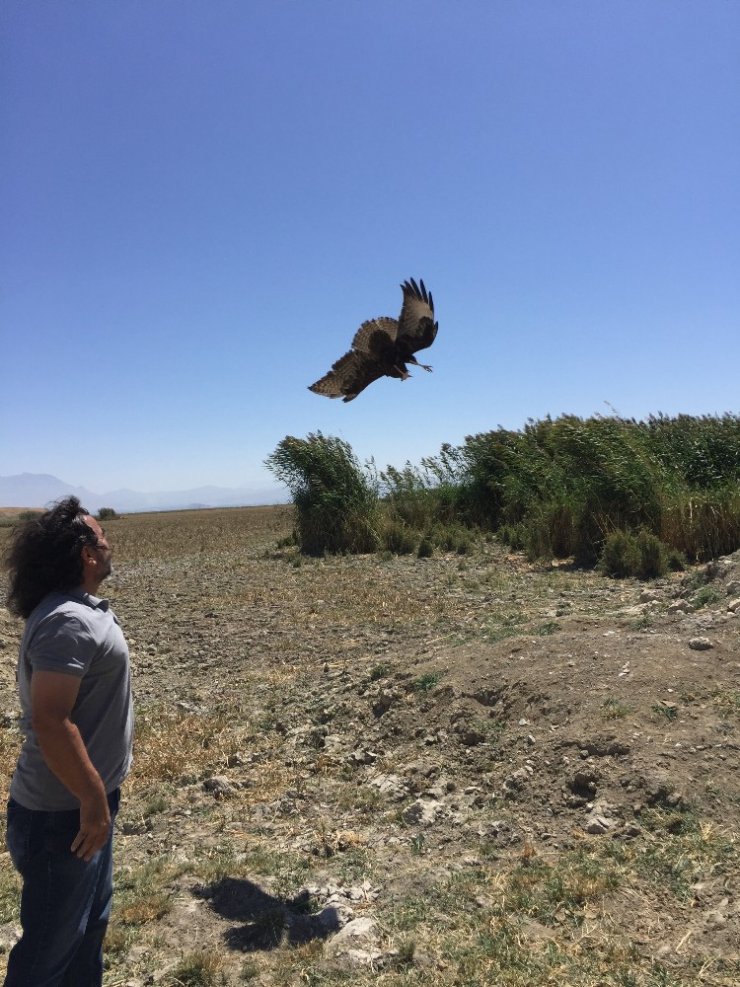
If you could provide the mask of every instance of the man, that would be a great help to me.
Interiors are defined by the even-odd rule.
[[[7,603],[11,612],[26,618],[17,671],[24,741],[11,785],[6,840],[12,860],[22,877],[21,920],[23,935],[10,952],[5,987],[101,987],[103,966],[102,947],[112,898],[112,828],[119,801],[119,788],[131,765],[133,722],[128,649],[122,632],[108,602],[94,595],[111,570],[111,551],[103,529],[73,496],[17,529],[5,561],[11,577]]]

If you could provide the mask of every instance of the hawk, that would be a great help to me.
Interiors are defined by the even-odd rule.
[[[420,278],[419,284],[412,278],[402,283],[403,302],[399,318],[379,317],[364,322],[356,332],[351,349],[335,363],[327,374],[308,387],[312,392],[332,398],[342,397],[344,402],[352,401],[369,384],[383,376],[405,380],[410,376],[406,364],[411,363],[431,372],[431,366],[420,364],[413,355],[419,350],[429,347],[437,336],[438,324],[434,319],[434,305],[432,296]]]

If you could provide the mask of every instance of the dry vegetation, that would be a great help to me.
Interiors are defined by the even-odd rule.
[[[137,699],[137,757],[118,822],[116,900],[108,941],[107,987],[201,985],[472,987],[480,985],[604,987],[730,987],[740,981],[737,880],[740,789],[736,767],[740,724],[740,617],[728,607],[740,594],[740,560],[645,585],[555,566],[532,566],[488,540],[466,556],[303,558],[276,545],[292,528],[289,507],[140,515],[107,522],[117,569],[106,588],[130,641]],[[0,784],[7,786],[19,740],[15,724],[14,665],[20,625],[0,609]],[[0,941],[7,950],[17,929],[17,880],[4,853],[0,883]]]

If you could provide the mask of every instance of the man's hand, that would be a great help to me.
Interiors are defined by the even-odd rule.
[[[80,808],[80,829],[70,848],[72,852],[85,861],[89,861],[106,843],[110,834],[111,818],[107,798],[103,792],[102,799],[98,796],[81,801]]]

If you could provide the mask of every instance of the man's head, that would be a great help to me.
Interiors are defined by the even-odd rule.
[[[82,585],[88,592],[94,592],[111,570],[111,553],[103,529],[75,497],[67,497],[43,514],[19,526],[13,536],[4,562],[10,574],[10,584],[7,598],[8,608],[17,615],[28,617],[37,604],[51,591],[72,589]]]
[[[83,569],[83,578],[81,582],[88,592],[94,593],[100,584],[112,572],[112,554],[104,530],[96,519],[89,514],[85,514],[82,519],[92,532],[95,540],[92,544],[86,542],[82,547],[81,553]]]

